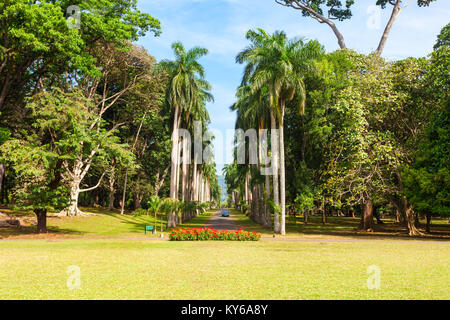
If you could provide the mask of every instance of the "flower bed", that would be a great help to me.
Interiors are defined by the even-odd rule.
[[[209,228],[180,228],[173,230],[169,237],[170,241],[186,241],[209,240],[224,240],[247,241],[257,241],[261,239],[261,234],[253,232],[248,232],[241,229],[237,231],[225,230],[217,230]]]

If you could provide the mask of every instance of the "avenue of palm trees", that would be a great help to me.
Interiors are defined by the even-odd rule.
[[[209,115],[206,109],[206,102],[213,101],[213,97],[210,92],[211,87],[204,77],[204,70],[198,59],[207,54],[207,49],[195,47],[187,51],[179,41],[172,45],[176,60],[162,62],[161,67],[168,73],[169,77],[166,96],[167,102],[173,110],[172,158],[171,162],[170,199],[180,200],[185,204],[184,217],[179,221],[174,209],[169,213],[167,227],[174,227],[184,220],[193,218],[198,212],[198,208],[191,204],[209,202],[218,196],[218,187],[214,164],[198,164],[199,151],[193,149],[188,141],[178,135],[178,128],[184,128],[193,133],[195,122],[200,125],[202,130],[206,130],[209,120]],[[180,179],[181,181],[181,197],[179,196],[180,190]],[[193,152],[193,161],[191,161],[191,152]],[[208,142],[204,147],[211,147]]]
[[[243,193],[245,203],[253,203],[252,212],[265,212],[258,219],[267,226],[271,226],[270,211],[274,210],[274,231],[284,235],[286,231],[286,184],[284,130],[284,121],[286,102],[293,101],[296,107],[300,110],[300,115],[304,114],[306,94],[303,76],[314,68],[313,63],[322,53],[322,49],[318,42],[314,41],[306,42],[302,39],[289,39],[284,32],[278,31],[273,34],[269,34],[261,29],[248,31],[246,36],[251,44],[237,55],[236,62],[245,64],[242,82],[237,94],[238,100],[231,108],[238,113],[238,121],[235,127],[246,129],[252,128],[259,129],[272,128],[271,140],[272,188],[270,182],[270,177],[267,173],[264,178],[259,176],[260,182],[254,182],[258,177],[258,171],[266,162],[260,149],[257,168],[253,168],[249,165],[240,167],[233,165],[226,165],[225,170],[229,186],[238,187],[239,181],[229,181],[236,178],[245,181]],[[238,196],[235,191],[234,196]]]

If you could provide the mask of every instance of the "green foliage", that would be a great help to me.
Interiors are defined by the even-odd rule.
[[[0,126],[0,145],[7,141],[10,137],[11,134],[9,129],[5,128],[1,128]]]
[[[442,29],[440,33],[437,38],[436,44],[434,46],[434,50],[437,50],[442,47],[449,47],[450,45],[450,23],[445,26]]]
[[[198,59],[207,54],[208,50],[203,48],[195,47],[187,51],[185,49],[181,42],[176,42],[171,45],[176,58],[174,61],[165,60],[160,63],[161,67],[169,74],[169,83],[167,87],[167,93],[166,97],[167,101],[173,108],[178,107],[189,113],[202,106],[204,101],[213,101],[213,96],[208,92],[211,88],[210,84],[204,80],[204,70]]]
[[[30,111],[30,119],[33,130],[24,134],[22,138],[11,139],[2,145],[1,150],[4,162],[12,164],[20,182],[15,191],[20,207],[30,210],[40,209],[54,210],[68,206],[68,182],[63,176],[63,172],[68,163],[85,154],[91,154],[94,149],[98,152],[98,157],[92,161],[98,162],[107,161],[112,156],[125,162],[132,163],[133,159],[124,146],[118,143],[118,138],[113,135],[114,131],[106,130],[101,124],[94,133],[87,128],[97,116],[92,110],[92,105],[79,92],[65,93],[56,88],[52,91],[39,93],[31,99],[27,106]]]
[[[354,3],[354,0],[345,0],[344,4],[338,0],[314,0],[310,1],[304,0],[275,0],[288,5],[294,4],[296,2],[314,11],[323,16],[325,16],[342,21],[351,18],[352,15],[351,8]],[[303,16],[307,17],[313,15],[307,10],[302,10]]]
[[[404,171],[405,181],[405,193],[408,199],[418,211],[437,216],[450,216],[450,172],[449,168],[450,150],[450,123],[449,82],[449,63],[450,51],[448,45],[442,45],[432,54],[431,63],[428,68],[425,79],[430,84],[427,90],[433,98],[433,114],[430,121],[427,125],[424,137],[420,142],[418,150],[414,157],[413,165],[405,167]],[[444,29],[448,29],[448,25]]]
[[[128,46],[128,41],[134,41],[149,31],[158,36],[160,29],[159,21],[137,9],[136,0],[69,0],[58,1],[54,0],[47,0],[31,2],[27,0],[8,0],[0,2],[0,36],[3,40],[0,46],[0,61],[2,66],[0,70],[0,79],[5,85],[3,89],[4,95],[0,99],[0,110],[8,111],[5,116],[14,117],[14,111],[21,106],[27,89],[36,87],[42,79],[47,79],[51,83],[64,81],[59,76],[66,73],[75,73],[79,76],[102,76],[98,63],[97,48],[105,48],[106,44],[113,45],[119,49],[126,50]],[[78,5],[81,10],[81,22],[80,29],[73,29],[68,27],[66,15],[67,8],[72,5]],[[9,109],[5,108],[5,104],[11,105]]]

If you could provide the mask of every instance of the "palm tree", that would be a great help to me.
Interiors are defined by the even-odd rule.
[[[172,147],[171,179],[170,188],[170,197],[174,199],[178,198],[179,158],[180,154],[178,130],[183,114],[188,116],[190,112],[207,99],[211,99],[212,95],[208,91],[211,87],[204,79],[204,69],[197,60],[208,53],[207,49],[195,47],[187,51],[179,41],[171,45],[175,55],[175,60],[171,61],[163,61],[161,64],[169,74],[169,83],[166,95],[167,102],[174,110],[173,124]],[[176,225],[175,217],[172,212],[168,218],[168,227],[172,227]]]
[[[268,91],[271,110],[271,127],[274,128],[276,119],[278,120],[279,136],[280,191],[280,202],[281,220],[279,232],[285,235],[285,214],[286,210],[285,197],[285,175],[284,122],[285,107],[287,102],[295,99],[296,103],[300,108],[300,114],[304,113],[306,94],[302,76],[312,68],[311,62],[322,54],[322,49],[319,43],[315,41],[310,41],[306,43],[301,39],[295,39],[289,40],[284,32],[278,31],[270,35],[260,28],[255,31],[249,30],[246,36],[252,44],[237,55],[236,60],[240,63],[246,63],[243,80],[243,84],[248,84],[253,92],[257,92],[266,88]],[[274,201],[277,206],[277,185],[275,177],[278,173],[275,166],[274,179]],[[277,147],[272,149],[274,165],[277,165]]]
[[[231,106],[231,110],[236,111],[238,115],[236,124],[236,128],[241,128],[245,129],[252,128],[258,128],[261,140],[261,130],[266,127],[270,120],[269,118],[271,110],[267,90],[263,90],[256,92],[252,92],[251,87],[247,85],[240,86],[236,95],[238,99],[236,103]],[[263,195],[263,190],[262,182],[253,186],[252,206],[256,209],[251,213],[256,214],[256,218],[258,222],[262,222],[267,227],[271,228],[271,215],[269,211],[269,206],[267,202],[270,196],[270,177],[266,174],[264,183],[265,195],[265,201],[262,201]],[[258,159],[258,168],[262,170],[266,155],[262,153],[263,149],[259,148]],[[273,175],[276,192],[275,195],[278,203],[278,175]],[[275,211],[275,226],[279,231],[279,215]],[[253,181],[257,178],[254,173],[257,171],[248,170],[251,176]],[[264,202],[263,207],[259,206],[260,202]],[[264,218],[261,217],[261,209],[263,212]],[[247,185],[250,184],[247,177]]]
[[[163,201],[157,196],[152,196],[150,199],[149,203],[148,201],[148,211],[150,214],[154,214],[154,229],[156,233],[157,214],[158,216],[159,212],[160,211],[163,204]],[[162,229],[161,227],[161,231],[162,233]],[[162,219],[161,222],[162,224]]]

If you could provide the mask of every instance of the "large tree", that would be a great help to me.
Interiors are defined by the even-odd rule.
[[[295,99],[300,110],[304,114],[305,100],[305,88],[302,78],[304,74],[313,69],[312,61],[321,55],[322,50],[317,41],[310,41],[306,43],[301,39],[289,40],[284,32],[278,31],[271,35],[267,34],[264,30],[259,29],[255,31],[251,30],[247,33],[247,39],[251,40],[251,45],[240,53],[236,57],[237,62],[246,63],[243,82],[249,84],[253,91],[261,91],[264,87],[268,90],[270,106],[278,122],[279,135],[280,191],[280,203],[281,219],[279,232],[285,235],[285,215],[286,209],[285,198],[285,161],[284,138],[284,119],[286,102]],[[271,152],[277,154],[277,149]]]
[[[346,1],[335,0],[275,0],[275,2],[283,6],[292,8],[301,11],[302,15],[306,17],[310,17],[322,24],[322,23],[326,24],[331,28],[337,39],[340,49],[347,49],[344,38],[334,21],[342,21],[347,19],[351,19],[352,15],[351,7],[355,4],[355,0],[344,0]],[[381,55],[393,25],[402,10],[409,5],[412,0],[407,1],[397,0],[377,0],[375,4],[383,9],[384,9],[389,5],[393,6],[391,16],[386,25],[375,53]],[[417,0],[417,5],[421,7],[427,6],[435,0]]]
[[[175,60],[171,61],[166,60],[161,63],[162,67],[166,70],[169,76],[169,82],[167,88],[166,100],[173,110],[173,122],[171,174],[170,194],[170,198],[174,199],[178,199],[178,187],[180,163],[179,162],[181,149],[179,145],[180,139],[178,132],[182,118],[187,115],[197,107],[202,105],[201,100],[212,100],[212,96],[209,92],[210,86],[204,78],[204,68],[197,60],[208,53],[207,49],[196,47],[186,51],[182,43],[176,41],[172,46],[175,56]],[[168,226],[172,227],[176,225],[175,217],[173,213],[168,216]],[[184,175],[187,175],[185,170]]]
[[[90,153],[88,145],[95,145],[104,163],[111,156],[129,163],[132,161],[132,157],[118,141],[113,130],[106,130],[102,123],[94,134],[86,129],[97,116],[92,107],[79,91],[72,93],[65,93],[56,88],[36,95],[26,107],[31,110],[29,116],[32,127],[26,134],[9,140],[0,147],[0,153],[3,161],[10,164],[18,175],[19,182],[14,191],[19,207],[34,211],[38,219],[37,232],[47,232],[46,221],[47,213],[71,204],[72,200],[70,195],[72,179],[65,179],[66,170],[63,165],[68,161],[73,161],[86,153]]]
[[[427,225],[426,230],[430,233],[431,216],[450,216],[450,210],[450,172],[449,167],[450,147],[450,96],[450,40],[449,25],[445,25],[439,36],[429,64],[426,69],[422,91],[430,96],[431,104],[429,108],[431,113],[431,121],[425,123],[425,134],[417,141],[418,149],[413,158],[410,165],[405,167],[404,171],[405,181],[405,192],[406,196],[416,210],[427,215]]]

